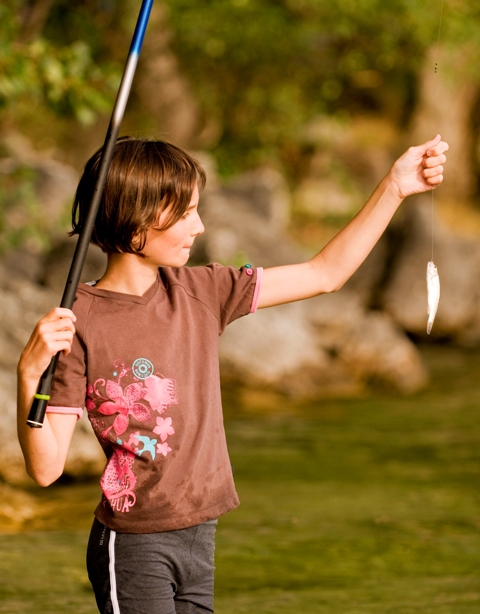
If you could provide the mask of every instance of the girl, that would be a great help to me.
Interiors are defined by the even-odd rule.
[[[216,518],[238,505],[223,429],[217,351],[218,338],[228,323],[255,310],[338,290],[367,257],[405,196],[433,189],[441,183],[448,145],[437,135],[432,141],[410,149],[398,159],[358,215],[310,262],[264,270],[246,265],[238,270],[216,264],[203,267],[184,267],[196,237],[205,231],[198,212],[199,193],[205,183],[205,172],[191,156],[171,144],[127,137],[118,140],[91,240],[108,254],[108,265],[101,280],[79,286],[73,311],[56,307],[38,322],[18,364],[18,432],[29,476],[45,487],[61,476],[75,424],[86,406],[91,424],[108,460],[101,481],[103,496],[97,508],[88,547],[87,565],[100,613],[143,614],[213,613],[213,558]],[[25,423],[40,377],[53,355],[61,353],[43,429],[29,429]],[[73,235],[81,228],[92,194],[101,151],[88,161],[78,187],[73,208]]]

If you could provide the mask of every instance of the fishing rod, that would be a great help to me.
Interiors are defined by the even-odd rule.
[[[103,147],[99,165],[99,170],[90,206],[83,226],[79,235],[61,302],[60,307],[71,309],[73,305],[75,298],[98,210],[103,193],[118,134],[129,96],[151,10],[154,0],[143,0],[114,106]],[[42,375],[27,420],[27,425],[33,428],[42,428],[49,399],[53,376],[60,356],[60,351],[52,359],[49,365]]]

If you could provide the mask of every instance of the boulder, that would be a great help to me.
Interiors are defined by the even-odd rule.
[[[346,289],[336,293],[317,297],[307,302],[309,320],[315,327],[319,346],[348,371],[353,379],[365,382],[373,381],[382,383],[405,394],[416,392],[427,383],[428,376],[417,349],[391,317],[384,312],[365,309],[359,296]]]
[[[403,332],[423,329],[426,317],[425,308],[416,304],[417,281],[413,272],[419,259],[426,264],[428,254],[424,254],[428,225],[420,208],[411,210],[411,218],[399,226],[397,243],[389,238],[382,242],[351,285],[337,293],[257,312],[230,325],[220,340],[220,360],[224,375],[248,387],[266,387],[299,397],[357,393],[371,380],[380,381],[404,393],[414,392],[424,385],[427,376],[415,346]],[[249,262],[253,265],[268,267],[304,261],[308,256],[287,235],[288,192],[281,176],[271,169],[259,169],[224,185],[210,174],[208,188],[202,196],[202,214],[208,231],[196,243],[192,264],[215,261],[236,266]],[[44,313],[58,303],[68,270],[75,241],[71,240],[57,246],[45,259],[45,270],[40,276],[43,286],[22,275],[22,267],[0,267],[0,381],[3,393],[0,403],[0,430],[4,443],[0,475],[5,482],[22,483],[27,480],[16,434],[15,368],[20,354],[35,324]],[[458,337],[466,322],[480,336],[480,311],[477,298],[466,295],[477,264],[478,251],[473,243],[457,240],[439,230],[437,237],[439,267],[445,295],[458,290],[460,297],[450,315],[445,306],[436,324],[438,331],[455,330]],[[67,461],[66,474],[77,477],[98,475],[104,464],[104,455],[84,417],[77,427]],[[91,279],[102,275],[106,257],[93,247],[89,252],[83,279]],[[375,295],[385,302],[386,312],[369,310]],[[448,261],[456,253],[454,263]]]
[[[0,401],[0,436],[2,440],[2,454],[0,460],[0,479],[11,484],[24,484],[30,480],[25,471],[23,458],[16,433],[16,367],[20,355],[38,319],[50,309],[59,303],[57,293],[19,277],[10,275],[4,268],[0,266],[0,320],[2,324],[0,328],[0,384],[2,395]],[[98,475],[105,462],[104,455],[85,417],[77,424],[65,469],[65,474],[84,478]]]
[[[53,230],[58,223],[59,216],[63,215],[65,204],[71,201],[78,183],[79,173],[72,167],[57,160],[48,152],[39,152],[34,149],[30,141],[19,132],[12,131],[2,134],[2,144],[10,157],[2,161],[9,164],[12,172],[21,167],[26,167],[36,174],[35,187],[35,198],[41,205],[43,215],[42,219],[47,229]]]
[[[207,187],[201,198],[201,214],[207,231],[195,241],[191,264],[216,262],[238,266],[248,263],[264,266],[271,266],[302,261],[306,256],[303,250],[292,242],[286,232],[288,217],[288,191],[285,183],[280,174],[272,169],[260,169],[247,173],[224,185],[220,185],[215,175],[215,170],[211,162],[207,160],[208,168],[208,180]]]
[[[434,215],[433,228],[433,250],[434,260],[439,272],[441,291],[440,303],[431,334],[431,338],[444,338],[457,341],[478,339],[478,322],[480,318],[480,283],[478,276],[480,261],[480,244],[474,239],[457,236],[447,229],[438,218]],[[427,263],[432,257],[432,217],[431,200],[427,197],[411,203],[405,211],[403,219],[403,239],[382,292],[381,302],[384,309],[404,330],[421,338],[426,338],[427,304],[426,269]]]
[[[77,237],[65,237],[57,240],[44,258],[43,266],[39,276],[38,281],[44,286],[55,292],[60,298],[63,292],[70,268],[77,241]],[[106,254],[98,247],[94,245],[90,245],[84,263],[80,279],[81,283],[99,279],[103,274],[106,268],[107,260]]]
[[[228,326],[221,339],[220,346],[220,361],[223,375],[252,388],[269,387],[289,395],[297,397],[319,395],[336,392],[359,392],[348,372],[339,373],[329,355],[317,342],[314,329],[305,316],[305,306],[301,303],[294,303],[267,310],[260,310],[256,314],[240,319]]]
[[[342,392],[357,392],[365,381],[380,380],[405,393],[415,392],[426,383],[427,375],[415,346],[388,314],[369,311],[367,305],[372,296],[346,289],[334,294],[258,312],[234,323],[223,334],[220,345],[220,358],[223,372],[247,385],[259,387],[266,386],[297,396],[309,396]],[[249,174],[224,188],[214,177],[202,199],[203,217],[207,231],[199,240],[194,257],[198,263],[215,261],[236,266],[249,262],[253,265],[268,267],[304,261],[308,256],[288,236],[274,203],[283,203],[283,186],[266,174]],[[368,269],[370,295],[383,276],[387,247],[384,243],[376,253],[374,265]]]

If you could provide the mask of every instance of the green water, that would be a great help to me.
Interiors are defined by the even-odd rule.
[[[428,390],[409,398],[379,392],[358,400],[336,399],[298,403],[263,392],[225,390],[227,432],[237,486],[242,502],[240,508],[221,519],[217,535],[216,614],[313,614],[400,613],[471,614],[480,612],[480,453],[479,354],[433,347],[423,350],[433,376]],[[41,512],[21,533],[0,535],[0,614],[70,612],[94,614],[96,610],[84,568],[84,553],[92,511],[98,498],[98,485],[84,484],[35,491]]]

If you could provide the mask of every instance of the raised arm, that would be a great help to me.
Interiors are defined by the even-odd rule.
[[[299,300],[340,289],[367,257],[383,233],[403,199],[410,195],[434,189],[443,181],[443,165],[446,160],[445,152],[449,149],[438,134],[434,139],[416,147],[409,148],[395,163],[364,206],[345,228],[336,235],[315,257],[306,263],[269,268],[264,271],[258,306],[262,308]]]
[[[47,414],[42,429],[30,428],[26,423],[28,414],[42,374],[56,353],[62,351],[68,355],[75,331],[74,324],[76,318],[72,311],[62,308],[55,308],[47,314],[37,324],[21,356],[17,370],[17,430],[28,474],[41,486],[48,486],[62,474],[76,421],[77,415]]]

